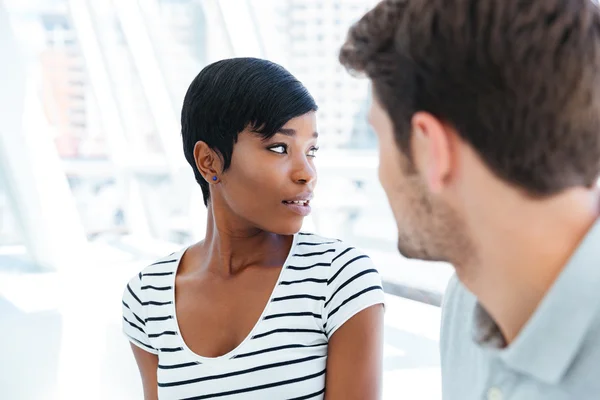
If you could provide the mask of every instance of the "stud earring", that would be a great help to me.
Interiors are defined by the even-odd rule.
[[[217,176],[213,176],[212,179],[213,181],[217,181]]]

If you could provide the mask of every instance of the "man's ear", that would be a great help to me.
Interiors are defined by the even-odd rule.
[[[412,121],[411,144],[411,151],[416,168],[432,193],[439,193],[445,188],[452,173],[453,166],[452,162],[451,143],[451,133],[444,124],[431,114],[426,112],[418,112],[413,115]]]

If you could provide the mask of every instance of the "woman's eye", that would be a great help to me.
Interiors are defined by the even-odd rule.
[[[317,152],[319,149],[318,147],[314,147],[309,150],[308,155],[310,157],[315,157]]]
[[[269,150],[276,153],[281,154],[285,154],[286,152],[286,146],[282,145],[275,145],[277,146],[270,147]]]

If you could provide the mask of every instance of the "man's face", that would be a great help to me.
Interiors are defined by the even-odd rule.
[[[455,252],[465,250],[463,232],[459,232],[462,225],[456,213],[445,203],[431,194],[425,182],[409,158],[399,147],[394,136],[394,129],[391,119],[374,95],[368,118],[379,139],[379,179],[388,198],[398,229],[398,248],[401,254],[408,258],[436,261],[452,261]]]

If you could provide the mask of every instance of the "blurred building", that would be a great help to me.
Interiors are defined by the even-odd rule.
[[[375,147],[375,137],[366,120],[369,103],[367,81],[351,78],[338,63],[337,54],[350,26],[375,0],[249,0],[243,3],[233,0],[141,0],[134,2],[108,2],[100,0],[38,0],[25,2],[7,0],[29,68],[28,76],[35,81],[44,112],[80,216],[89,238],[127,234],[145,234],[163,240],[183,242],[202,233],[201,216],[189,217],[199,199],[190,199],[193,181],[181,175],[173,160],[183,161],[178,122],[183,98],[191,81],[206,64],[222,57],[243,56],[267,57],[284,65],[306,85],[319,103],[320,143],[324,149],[345,149],[369,150]],[[3,231],[13,231],[12,225],[6,216]]]
[[[353,78],[347,74],[339,63],[337,55],[347,33],[348,27],[353,23],[375,2],[362,0],[335,0],[326,2],[317,0],[287,0],[281,10],[284,29],[288,36],[287,52],[289,68],[309,89],[319,104],[319,129],[323,132],[322,145],[329,147],[373,147],[375,142],[373,133],[366,121],[366,113],[368,109],[367,96],[367,81]]]

